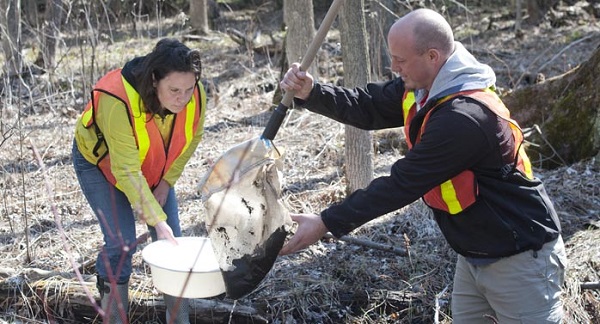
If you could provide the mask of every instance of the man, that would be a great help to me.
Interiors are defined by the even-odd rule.
[[[436,220],[449,244],[458,254],[452,297],[452,315],[455,323],[489,323],[487,316],[494,316],[501,323],[560,323],[563,315],[560,297],[566,259],[558,218],[541,182],[532,175],[529,161],[522,146],[522,132],[494,91],[495,75],[489,66],[479,63],[459,42],[455,42],[451,28],[444,18],[433,10],[419,9],[404,16],[391,27],[388,37],[393,71],[401,77],[389,82],[351,89],[316,83],[310,74],[299,71],[297,62],[288,70],[281,82],[282,90],[295,91],[296,103],[312,111],[349,125],[369,130],[403,126],[409,150],[403,158],[393,164],[390,175],[373,180],[366,189],[353,192],[341,203],[325,209],[319,214],[296,214],[291,217],[299,225],[296,233],[282,249],[281,255],[293,253],[317,241],[328,231],[339,237],[380,216],[406,206],[421,197],[433,211]]]

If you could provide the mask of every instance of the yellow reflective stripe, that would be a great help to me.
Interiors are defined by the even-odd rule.
[[[411,91],[407,92],[405,97],[402,103],[403,112],[404,120],[406,121],[411,108],[415,103],[416,101],[414,93],[414,91]]]
[[[462,211],[462,208],[458,199],[456,195],[456,192],[451,180],[448,180],[440,185],[441,192],[442,198],[448,207],[449,214],[456,214]]]
[[[185,144],[181,152],[186,151],[192,139],[194,134],[193,130],[194,122],[196,111],[196,96],[193,94],[187,106],[186,118],[185,123]]]
[[[202,83],[198,83],[198,84],[200,91],[200,115],[198,121],[198,131],[202,132],[205,119],[205,115],[207,99],[206,93]]]
[[[196,118],[196,110],[197,104],[195,95],[192,95],[191,99],[187,106],[185,130],[185,136],[186,140],[182,152],[187,150],[188,147],[193,139],[194,135],[194,121]],[[200,96],[198,99],[202,100],[206,96],[204,88],[200,82],[198,85]],[[201,112],[204,107],[200,105],[200,110],[197,112]],[[202,116],[198,116],[199,124],[201,126],[200,120]]]
[[[122,77],[122,81],[124,85],[127,95],[130,107],[130,110],[133,115],[134,128],[134,132],[137,138],[137,142],[139,151],[139,156],[142,166],[150,147],[150,142],[148,133],[146,127],[146,114],[142,111],[142,107],[139,105],[140,101],[138,92],[128,83],[124,77]]]
[[[81,117],[81,121],[84,127],[88,128],[91,124],[93,115],[93,107],[90,103],[90,108],[84,111]]]
[[[150,141],[148,133],[146,129],[146,118],[145,114],[138,115],[134,115],[135,131],[137,135],[139,154],[141,164],[143,165],[146,156],[150,146]]]

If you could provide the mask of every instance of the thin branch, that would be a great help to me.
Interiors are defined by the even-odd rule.
[[[544,64],[538,69],[538,72],[541,72],[544,68],[550,64],[559,57],[566,51],[570,48],[580,43],[593,37],[598,36],[596,35],[598,34],[594,33],[589,35],[571,43],[565,47]]]
[[[409,256],[408,252],[404,249],[398,248],[391,245],[387,245],[375,242],[353,237],[348,236],[344,236],[337,238],[330,233],[326,233],[324,238],[335,239],[349,243],[367,247],[375,249],[393,253],[402,256]]]

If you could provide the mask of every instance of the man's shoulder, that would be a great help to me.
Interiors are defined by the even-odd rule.
[[[440,109],[443,110],[447,110],[448,113],[457,113],[471,116],[476,117],[488,117],[494,113],[488,108],[486,103],[479,99],[471,96],[465,95],[458,95],[447,102],[446,105],[449,105],[449,109]]]

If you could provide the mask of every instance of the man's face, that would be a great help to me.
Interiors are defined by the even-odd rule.
[[[414,47],[414,43],[412,39],[406,35],[395,33],[391,33],[388,38],[388,42],[391,58],[391,68],[393,72],[398,74],[403,80],[407,89],[410,90],[424,89],[429,90],[437,73],[437,69],[435,63],[431,50],[427,50],[422,53],[417,52]]]

